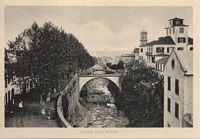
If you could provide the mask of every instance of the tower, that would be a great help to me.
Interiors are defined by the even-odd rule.
[[[177,46],[187,46],[188,42],[188,25],[185,25],[183,22],[184,19],[178,18],[177,17],[175,18],[167,20],[169,21],[169,27],[165,28],[166,30],[166,36],[171,36],[171,37],[176,45]]]
[[[140,34],[140,39],[141,45],[145,45],[147,42],[147,32],[146,31],[142,31]]]

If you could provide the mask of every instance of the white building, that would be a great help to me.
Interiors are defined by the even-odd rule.
[[[188,25],[185,25],[183,22],[184,19],[178,18],[172,18],[174,19],[169,19],[169,27],[165,28],[166,30],[166,36],[158,38],[158,40],[155,40],[150,42],[146,44],[147,48],[147,54],[146,52],[147,60],[147,65],[148,65],[155,68],[156,66],[156,61],[165,57],[169,56],[169,55],[174,48],[178,50],[179,51],[188,50],[192,50],[193,48],[193,39],[189,37],[188,36]]]
[[[165,66],[164,77],[164,126],[167,127],[182,127],[187,126],[191,127],[193,124],[192,125],[193,104],[193,51],[191,50],[187,50],[179,51],[175,49],[171,52],[171,53]]]

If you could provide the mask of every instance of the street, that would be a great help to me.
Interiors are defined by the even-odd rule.
[[[17,104],[15,107],[14,112],[13,114],[7,113],[6,112],[5,119],[5,127],[59,127],[58,123],[57,123],[56,119],[47,119],[47,116],[43,115],[40,114],[40,107],[39,100],[34,100],[32,94],[28,94],[26,98],[23,102],[24,107],[20,111],[17,107]]]

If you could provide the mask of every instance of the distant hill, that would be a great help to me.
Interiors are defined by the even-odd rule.
[[[121,56],[122,54],[131,53],[131,51],[89,51],[91,55],[96,57],[109,56],[110,57]]]

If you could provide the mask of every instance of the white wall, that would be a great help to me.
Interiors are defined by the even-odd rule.
[[[182,125],[182,119],[184,108],[184,89],[185,83],[184,72],[181,67],[181,66],[174,53],[169,57],[169,58],[167,63],[165,67],[164,76],[164,126],[167,127],[169,123],[171,127],[181,127]],[[178,120],[175,116],[175,103],[176,101],[179,105],[179,118]],[[179,81],[179,95],[176,95],[175,92],[175,79],[178,79]],[[167,102],[168,96],[171,100],[171,113],[168,112],[167,107]],[[168,76],[172,77],[171,78],[171,91],[168,90]],[[172,59],[176,60],[175,61],[175,68],[173,69],[172,70],[171,63]]]

